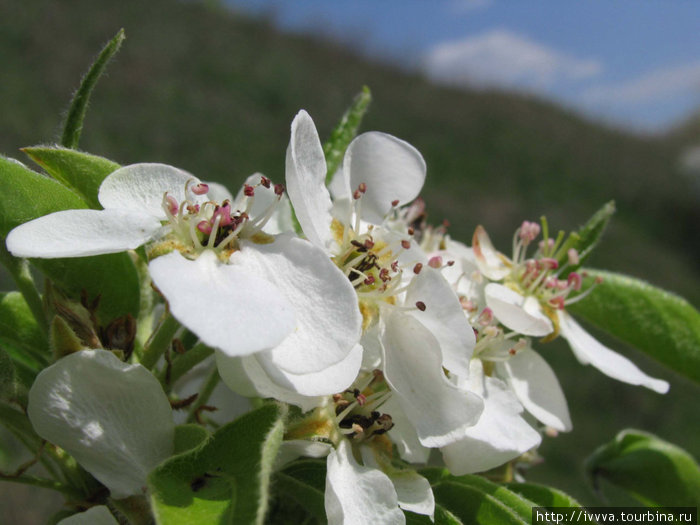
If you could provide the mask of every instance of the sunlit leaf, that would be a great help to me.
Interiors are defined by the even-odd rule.
[[[97,197],[99,187],[106,176],[120,167],[117,163],[104,158],[75,150],[60,147],[40,146],[35,146],[22,149],[29,157],[44,169],[51,176],[73,190],[86,200],[91,208],[102,209]]]
[[[368,108],[371,101],[371,93],[368,87],[364,86],[361,92],[356,96],[351,105],[346,111],[337,125],[333,130],[330,137],[323,147],[325,158],[327,165],[327,174],[326,179],[328,183],[342,162],[347,147],[357,134],[363,118]]]
[[[588,286],[598,277],[604,281],[586,298],[567,307],[570,311],[610,334],[648,354],[681,374],[700,382],[700,313],[689,303],[681,297],[653,286],[641,280],[615,273],[588,269]]]
[[[120,29],[117,33],[106,45],[102,50],[82,80],[80,85],[73,98],[67,116],[62,135],[61,144],[68,148],[76,148],[78,145],[87,108],[91,94],[108,63],[112,57],[116,54],[125,38],[124,30]]]
[[[86,208],[86,203],[76,193],[54,180],[33,171],[14,159],[10,159],[0,156],[0,186],[2,190],[0,194],[0,236],[6,237],[10,230],[23,223],[59,210]]]
[[[587,473],[596,488],[599,480],[603,479],[625,490],[648,506],[677,507],[695,507],[700,505],[700,469],[695,459],[684,450],[651,434],[638,430],[628,429],[621,432],[610,442],[600,447],[587,459],[585,467]]]
[[[166,461],[154,470],[149,477],[152,504],[157,523],[171,525],[198,523],[237,524],[263,524],[267,506],[269,481],[276,452],[282,439],[284,412],[276,405],[270,404],[251,412],[222,427],[211,437],[203,441],[197,446]]]

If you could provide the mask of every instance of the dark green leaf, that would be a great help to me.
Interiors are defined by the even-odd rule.
[[[615,201],[610,201],[601,208],[576,232],[572,232],[555,256],[563,265],[568,259],[567,251],[572,248],[577,251],[579,259],[579,263],[568,266],[566,271],[573,271],[580,267],[590,255],[602,236],[612,216],[615,212]]]
[[[290,463],[275,475],[274,488],[279,497],[289,497],[295,501],[322,523],[326,520],[324,495],[325,491],[326,460],[303,459]]]
[[[548,486],[530,483],[506,483],[504,486],[513,492],[535,503],[536,505],[544,507],[582,507],[577,501],[570,496],[559,490]]]
[[[211,437],[189,451],[166,460],[149,475],[149,485],[152,495],[151,499],[157,523],[171,525],[198,523],[237,524],[262,524],[267,507],[268,489],[272,466],[283,434],[284,411],[276,405],[268,404],[222,427]]]
[[[14,399],[17,393],[17,379],[13,362],[8,353],[4,351],[2,347],[0,347],[0,401],[6,401]]]
[[[68,112],[61,140],[61,144],[68,148],[76,148],[78,145],[87,108],[91,94],[98,81],[111,58],[116,54],[125,38],[124,30],[120,29],[113,39],[109,41],[100,53],[82,80],[80,85],[73,98]]]
[[[329,182],[341,164],[346,150],[351,141],[355,138],[363,118],[368,108],[371,101],[371,93],[368,87],[364,86],[361,92],[356,96],[351,105],[346,111],[337,125],[332,132],[328,141],[324,144],[323,148],[327,165],[327,172],[326,181]]]
[[[467,522],[464,522],[440,505],[436,503],[435,510],[434,522],[427,516],[405,511],[403,512],[406,516],[406,521],[407,525],[467,525]]]
[[[700,382],[700,312],[681,297],[655,287],[643,281],[626,276],[598,270],[587,270],[589,277],[586,282],[590,284],[594,278],[602,278],[603,282],[586,298],[567,307],[571,312],[582,317],[595,326],[648,354],[678,372]]]
[[[104,324],[118,317],[128,314],[138,317],[140,301],[140,286],[138,273],[130,256],[126,252],[78,258],[32,259],[32,263],[74,299],[78,299],[83,289],[91,300],[100,295],[100,305],[98,311],[98,317]]]
[[[6,237],[10,230],[23,223],[59,210],[86,208],[86,203],[76,193],[54,180],[33,171],[14,159],[10,159],[0,156],[0,186],[2,190],[0,194],[0,236]]]
[[[44,169],[51,176],[73,190],[86,200],[91,208],[98,209],[102,208],[97,198],[99,187],[106,176],[120,167],[117,163],[104,158],[75,150],[59,147],[35,146],[22,149],[29,157]]]
[[[695,507],[700,505],[700,469],[694,458],[684,450],[653,435],[637,430],[627,429],[618,434],[614,440],[598,448],[586,461],[586,472],[596,487],[600,479],[604,479],[613,484],[624,489],[643,503],[649,506],[675,507]]]
[[[205,428],[200,425],[194,424],[183,424],[175,427],[174,454],[177,455],[187,452],[200,446],[211,436]]]
[[[38,364],[44,365],[48,363],[48,359],[50,355],[46,338],[37,323],[22,295],[18,292],[0,293],[0,343],[8,345],[22,353],[27,357],[26,363],[31,365]],[[21,355],[16,357],[21,360]]]
[[[531,510],[535,503],[510,490],[505,486],[497,484],[475,475],[453,476],[445,469],[427,468],[419,471],[432,485],[437,507],[441,507],[450,514],[466,524],[516,524],[531,523]]]

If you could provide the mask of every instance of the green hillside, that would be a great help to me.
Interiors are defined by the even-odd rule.
[[[0,81],[0,153],[22,159],[19,147],[55,141],[71,94],[97,51],[123,26],[128,39],[95,92],[85,125],[81,148],[124,164],[141,161],[165,162],[189,170],[201,178],[235,185],[257,170],[280,182],[283,178],[285,153],[291,120],[300,107],[308,110],[325,137],[357,91],[368,84],[375,99],[363,127],[392,133],[414,144],[427,159],[429,179],[425,194],[432,223],[449,219],[453,235],[468,242],[478,220],[505,250],[518,223],[546,214],[554,227],[571,228],[586,220],[602,203],[615,198],[619,214],[591,264],[642,277],[686,296],[692,303],[700,305],[700,208],[697,195],[679,173],[677,159],[684,142],[675,137],[643,137],[608,129],[544,101],[504,93],[461,91],[432,86],[423,78],[362,59],[332,43],[281,34],[264,21],[252,21],[225,10],[194,2],[115,0],[109,2],[32,0],[25,2],[0,0]],[[575,365],[568,349],[553,347],[542,353],[558,367],[571,404],[576,431],[545,445],[545,455],[551,453],[549,464],[532,470],[537,480],[557,484],[586,501],[591,500],[579,479],[580,458],[626,425],[646,428],[697,453],[700,426],[692,401],[698,389],[670,372],[633,354],[646,371],[672,380],[672,392],[665,397],[613,382],[595,371]]]

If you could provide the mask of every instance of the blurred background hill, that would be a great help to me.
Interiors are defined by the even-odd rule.
[[[608,200],[615,199],[618,212],[591,265],[638,276],[685,296],[696,306],[700,303],[700,188],[681,160],[687,149],[700,142],[700,119],[695,118],[668,133],[652,135],[629,132],[603,125],[539,98],[496,91],[455,89],[435,86],[422,76],[363,57],[331,40],[282,33],[267,20],[247,18],[215,3],[123,0],[109,2],[32,0],[28,2],[0,0],[0,81],[0,153],[23,160],[19,147],[57,141],[64,109],[96,52],[123,26],[128,39],[94,92],[80,148],[125,164],[144,161],[168,163],[191,171],[202,179],[220,181],[234,188],[256,170],[282,183],[284,176],[284,158],[291,120],[300,107],[310,112],[323,139],[364,84],[372,89],[373,101],[362,130],[382,130],[409,141],[423,153],[428,166],[428,180],[424,193],[432,223],[448,219],[453,237],[469,242],[475,226],[481,222],[505,252],[513,232],[523,219],[535,220],[545,214],[554,228],[574,229]],[[671,392],[665,397],[614,382],[588,367],[579,366],[564,345],[547,345],[542,352],[558,372],[570,403],[575,430],[572,434],[547,441],[541,451],[548,461],[530,470],[531,479],[558,486],[586,502],[596,501],[583,484],[581,460],[592,449],[628,425],[646,429],[699,454],[700,425],[696,410],[697,387],[637,353],[626,351],[647,373],[671,380]]]

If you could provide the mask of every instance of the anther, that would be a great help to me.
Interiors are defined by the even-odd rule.
[[[416,275],[420,273],[422,269],[423,265],[423,264],[419,262],[413,267],[413,271]]]
[[[424,302],[420,301],[419,301],[415,303],[415,305],[420,311],[424,311],[426,310],[426,306]]]
[[[197,225],[197,230],[206,235],[210,235],[212,231],[212,225],[209,221],[205,220],[201,220]]]
[[[192,192],[193,194],[198,195],[202,195],[206,194],[209,190],[209,188],[208,184],[204,183],[201,183],[194,185],[189,188]]]
[[[269,189],[271,185],[271,180],[264,176],[261,176],[261,180],[260,182],[262,186]]]
[[[402,240],[401,243],[402,248],[407,249],[409,249],[411,245],[409,240]]]
[[[244,187],[244,195],[249,197],[253,197],[255,192],[254,187],[247,184],[245,184]]]
[[[371,239],[367,239],[364,243],[364,247],[369,250],[373,248],[374,247],[374,243]]]
[[[455,261],[454,260],[450,260],[445,264],[450,267],[454,265],[455,263]]]
[[[573,272],[569,274],[567,282],[568,286],[573,286],[573,289],[577,291],[581,289],[582,280],[581,276],[577,273]]]
[[[281,184],[275,184],[274,189],[274,193],[279,196],[281,196],[284,192],[284,186]]]
[[[177,215],[178,211],[178,203],[176,199],[172,196],[171,195],[167,195],[166,194],[165,199],[169,213],[174,216]]]
[[[363,182],[364,183],[360,183],[358,187],[358,191],[363,194],[366,193],[367,187],[365,183]]]
[[[398,206],[400,201],[397,199],[391,202],[392,207],[396,207]]]
[[[435,256],[429,259],[428,265],[432,268],[439,269],[442,265],[442,257],[438,256]]]
[[[391,263],[391,267],[392,271],[397,272],[398,272],[399,268],[398,267],[399,263],[398,260],[396,260]]]
[[[572,248],[570,248],[567,252],[568,260],[569,264],[573,266],[578,265],[580,261],[579,255],[576,249]]]
[[[412,227],[409,227],[407,231],[409,235],[414,235],[415,231],[416,230]]]
[[[362,282],[366,285],[370,285],[374,283],[375,281],[375,277],[372,275],[370,275]]]

